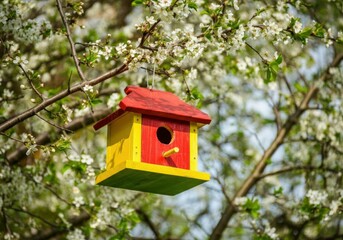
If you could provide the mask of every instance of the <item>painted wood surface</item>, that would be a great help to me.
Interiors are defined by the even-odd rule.
[[[107,186],[132,190],[168,195],[175,195],[208,181],[210,179],[210,175],[206,173],[182,169],[166,166],[156,165],[139,162],[126,162],[118,165],[114,168],[109,169],[97,176],[96,181],[97,184]]]
[[[119,103],[120,109],[111,114],[97,122],[93,127],[97,130],[111,122],[122,115],[126,111],[134,112],[153,116],[162,117],[191,122],[196,122],[199,128],[200,127],[211,122],[211,118],[207,114],[188,104],[180,99],[175,95],[169,92],[145,88],[134,86],[129,86],[125,88],[125,93],[128,95]]]
[[[190,169],[190,143],[189,139],[190,133],[190,123],[188,122],[174,120],[170,119],[153,117],[152,116],[142,115],[142,154],[141,161],[147,163],[155,164],[180,168],[186,169]],[[165,131],[170,131],[172,136],[170,141],[171,142],[167,144],[160,141],[157,134],[159,128],[169,129]],[[179,152],[175,153],[168,157],[163,157],[163,153],[175,147],[179,148]]]
[[[137,113],[133,113],[127,112],[109,124],[108,128],[107,143],[106,165],[106,169],[112,168],[121,163],[127,161],[140,161],[141,155],[141,115]]]
[[[175,95],[169,92],[162,91],[134,86],[129,86],[124,90],[128,96],[123,99],[119,104],[121,108],[126,111],[130,111],[137,112],[150,115],[170,118],[180,120],[205,124],[209,124],[211,122],[211,118],[207,114],[188,104],[181,100]]]

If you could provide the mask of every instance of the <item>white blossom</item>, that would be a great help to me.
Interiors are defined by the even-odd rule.
[[[221,8],[221,5],[215,3],[211,3],[209,7],[211,10],[216,10]]]
[[[340,200],[334,200],[336,201],[332,201],[330,205],[330,210],[328,214],[331,215],[332,215],[336,214],[339,208],[342,204]]]
[[[62,107],[62,108],[66,113],[66,122],[70,122],[72,121],[71,117],[73,112],[69,107],[63,104]]]
[[[28,64],[28,60],[23,56],[16,56],[14,60],[13,61],[14,64],[24,64],[24,65]]]
[[[67,240],[84,240],[86,239],[83,233],[80,229],[77,228],[73,231],[69,232],[67,236],[66,237]]]
[[[197,72],[198,74],[197,69],[194,68],[193,67],[187,76],[187,80],[190,81],[192,81],[196,79],[197,77]]]
[[[240,59],[238,59],[237,62],[237,68],[241,71],[243,72],[247,70],[247,64],[244,60]]]
[[[313,205],[317,205],[324,204],[327,199],[328,195],[326,192],[322,191],[314,190],[310,189],[307,193],[306,196],[309,200],[309,203]]]
[[[238,206],[242,206],[247,202],[248,198],[246,197],[237,197],[236,199],[235,197],[234,204]]]
[[[337,36],[338,39],[342,41],[343,41],[343,31],[338,31]]]
[[[85,204],[83,197],[84,196],[76,196],[73,201],[73,205],[74,204],[76,208],[78,208],[83,205]]]
[[[106,59],[104,60],[108,60],[112,55],[112,49],[113,51],[112,47],[108,46],[104,46],[104,48],[98,51],[98,55],[101,56],[102,56]]]
[[[229,21],[234,21],[235,20],[233,12],[230,10],[228,10],[226,16],[226,20]]]
[[[41,175],[35,175],[33,178],[36,183],[38,183],[42,182],[43,178]]]
[[[239,0],[233,0],[233,6],[235,10],[239,10],[238,1]]]
[[[82,89],[83,91],[92,93],[94,91],[93,86],[87,85],[85,85]]]
[[[28,156],[37,151],[38,151],[37,145],[35,144],[29,146],[27,151],[26,152],[27,157]]]
[[[94,160],[93,159],[90,155],[84,154],[82,154],[81,157],[81,161],[82,163],[86,163],[88,165],[92,164]]]
[[[126,53],[127,49],[127,44],[123,43],[119,43],[121,44],[117,44],[119,45],[115,47],[115,49],[118,55],[124,55],[122,54]]]
[[[150,24],[152,25],[158,21],[153,17],[155,16],[149,16],[151,17],[146,17],[146,21]]]
[[[166,8],[170,6],[172,2],[172,0],[162,0],[158,1],[158,6],[162,8]]]
[[[4,89],[3,92],[3,98],[5,99],[9,99],[13,97],[14,92],[8,89]]]
[[[264,231],[264,233],[270,237],[272,239],[279,239],[278,235],[276,233],[276,229],[274,228],[269,227],[271,226],[267,226]]]
[[[293,27],[295,33],[300,33],[302,29],[302,23],[298,21],[296,21]]]
[[[107,102],[107,106],[110,108],[114,107],[117,104],[120,97],[121,96],[117,93],[112,93]]]

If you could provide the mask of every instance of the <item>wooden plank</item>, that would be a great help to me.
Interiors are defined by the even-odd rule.
[[[189,143],[190,147],[190,170],[197,171],[198,169],[198,138],[197,140],[198,134],[198,128],[196,123],[192,122],[190,124],[190,139]]]
[[[177,96],[169,92],[162,91],[134,86],[128,86],[124,91],[129,95],[123,99],[119,104],[121,108],[125,111],[131,111],[155,116],[164,117],[186,121],[207,124],[211,123],[211,118],[205,113],[179,99]]]
[[[210,179],[209,174],[205,173],[187,170],[149,164],[130,162],[132,163],[125,166],[122,164],[116,168],[111,169],[100,174],[97,179],[97,184],[106,186],[154,193],[168,195],[174,195],[194,187],[207,181]]]
[[[178,168],[189,169],[190,167],[189,128],[189,122],[173,120],[172,119],[160,118],[155,117],[146,115],[142,115],[142,156],[141,161],[148,163],[161,165],[174,167]],[[160,128],[164,129],[171,132],[171,139],[170,143],[166,144],[161,142],[158,138],[157,133]],[[163,157],[163,153],[175,147],[179,148],[179,152],[172,155],[168,157]]]

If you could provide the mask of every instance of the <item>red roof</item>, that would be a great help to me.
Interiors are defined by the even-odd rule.
[[[169,92],[145,88],[134,86],[129,86],[125,88],[125,93],[128,95],[119,103],[120,109],[109,115],[95,124],[93,129],[97,130],[106,125],[121,115],[126,111],[134,112],[148,115],[168,118],[173,119],[200,123],[204,124],[208,124],[211,122],[211,118],[205,113],[179,99],[177,96]]]

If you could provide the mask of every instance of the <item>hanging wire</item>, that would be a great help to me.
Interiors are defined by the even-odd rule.
[[[146,76],[147,88],[149,88],[149,80],[148,67],[145,68]]]
[[[152,88],[150,89],[154,89],[155,85],[155,72],[156,64],[154,59],[153,73],[152,80]]]

